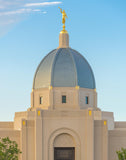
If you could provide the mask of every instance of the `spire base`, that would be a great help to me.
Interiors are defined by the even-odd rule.
[[[60,33],[62,34],[63,33],[69,33],[65,30],[62,30]]]
[[[57,48],[69,48],[69,35],[67,31],[66,30],[62,30],[60,33],[59,38],[59,47]]]

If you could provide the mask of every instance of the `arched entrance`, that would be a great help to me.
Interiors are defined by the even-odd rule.
[[[54,143],[54,160],[75,160],[75,142],[73,138],[70,134],[64,133],[63,133],[59,135],[55,138]]]
[[[78,136],[73,130],[66,128],[61,128],[57,130],[52,133],[49,139],[49,145],[48,143],[49,149],[48,156],[48,160],[79,160],[81,159],[80,152],[81,144],[80,146],[80,141]]]

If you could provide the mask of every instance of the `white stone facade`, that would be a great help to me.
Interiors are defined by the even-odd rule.
[[[14,122],[0,122],[0,137],[10,137],[11,140],[15,140],[18,144],[20,149],[23,153],[19,155],[19,160],[57,160],[55,154],[55,149],[72,148],[72,152],[73,156],[70,160],[114,160],[117,158],[116,151],[122,147],[126,148],[126,122],[114,122],[114,117],[112,112],[104,112],[97,108],[97,93],[95,88],[93,89],[85,88],[77,86],[73,87],[56,87],[50,86],[47,88],[43,88],[33,89],[31,95],[31,107],[27,111],[15,113]],[[69,37],[66,32],[64,36],[63,32],[60,36],[60,41],[59,48],[65,48],[69,47]],[[63,101],[62,96],[65,96],[65,104]],[[68,160],[67,157],[63,160]],[[87,96],[87,102],[85,101]],[[64,152],[60,152],[63,154]]]

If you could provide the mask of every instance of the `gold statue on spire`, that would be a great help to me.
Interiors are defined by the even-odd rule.
[[[59,8],[61,13],[62,13],[62,17],[63,29],[61,32],[63,33],[67,33],[67,31],[65,29],[65,24],[66,18],[68,18],[64,9],[63,12],[62,10],[59,6],[58,8]]]

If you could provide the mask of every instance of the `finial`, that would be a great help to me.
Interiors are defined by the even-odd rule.
[[[64,9],[63,11],[59,6],[58,9],[59,7],[61,14],[62,12],[62,18],[63,30],[62,29],[61,33],[67,33],[67,31],[65,29],[65,24],[66,18],[68,18]]]

